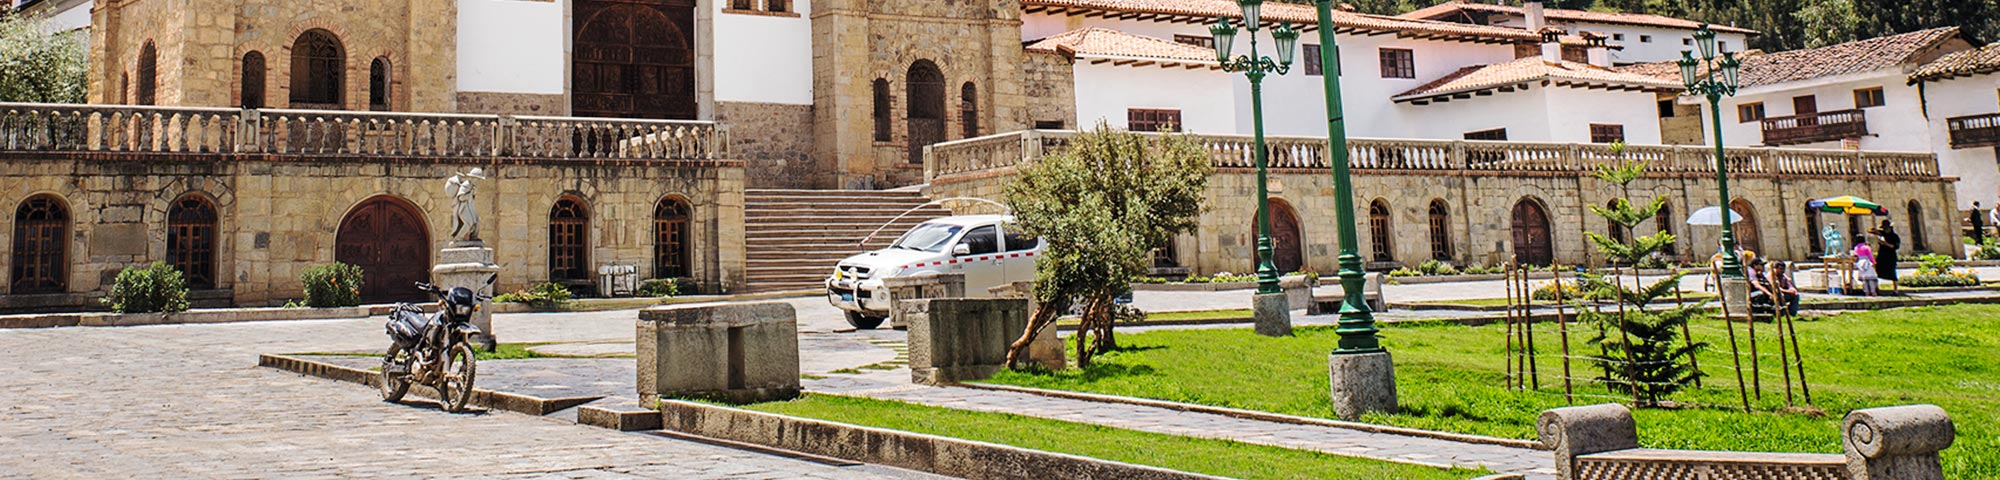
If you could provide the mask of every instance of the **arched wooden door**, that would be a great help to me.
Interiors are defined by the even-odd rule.
[[[1305,264],[1302,245],[1302,232],[1300,222],[1294,210],[1285,201],[1274,199],[1270,203],[1270,211],[1273,249],[1273,263],[1281,275],[1301,271]]]
[[[907,76],[907,87],[908,155],[910,164],[919,164],[923,163],[923,151],[926,147],[946,140],[946,93],[945,78],[936,64],[928,60],[919,60],[912,65]]]
[[[1522,264],[1540,266],[1547,266],[1553,264],[1553,245],[1548,216],[1542,206],[1536,201],[1529,199],[1521,199],[1512,210],[1512,236],[1516,260]]]
[[[357,266],[363,269],[364,281],[360,297],[366,303],[426,300],[425,295],[413,288],[413,282],[429,281],[429,244],[427,230],[420,213],[405,202],[386,196],[378,196],[365,201],[348,213],[342,221],[336,237],[336,261]]]
[[[694,63],[694,0],[579,0],[574,7],[574,37],[572,107],[574,116],[624,118],[693,119],[698,115]]]
[[[1729,204],[1731,210],[1743,216],[1743,219],[1732,227],[1736,243],[1739,247],[1756,253],[1761,256],[1766,255],[1762,245],[1758,217],[1749,201],[1742,199],[1736,199]]]

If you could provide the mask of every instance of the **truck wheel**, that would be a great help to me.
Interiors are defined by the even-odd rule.
[[[854,327],[861,330],[870,330],[875,329],[881,325],[886,319],[886,317],[878,317],[865,315],[857,312],[846,312],[846,320]]]

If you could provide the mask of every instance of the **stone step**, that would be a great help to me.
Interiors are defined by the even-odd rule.
[[[878,191],[757,189],[745,191],[746,280],[752,292],[819,288],[839,261],[847,257],[884,247],[909,229],[925,221],[950,215],[950,211],[940,206],[924,206],[930,199],[916,191]],[[859,241],[871,233],[875,235],[866,246]]]
[[[928,216],[947,216],[952,213],[947,209],[935,207],[912,208],[916,205],[872,206],[862,206],[823,204],[776,204],[772,205],[746,205],[745,214],[747,218],[834,214],[862,218],[877,217],[886,219],[901,216],[909,217]]]
[[[822,216],[775,216],[759,218],[755,217],[746,218],[746,226],[766,226],[831,225],[858,226],[866,226],[871,229],[885,225],[899,226],[906,229],[917,225],[932,218],[913,216],[896,219],[889,217],[874,218],[837,216],[828,215]]]
[[[907,208],[924,204],[930,201],[922,197],[904,198],[883,198],[867,196],[745,196],[745,206],[777,205],[807,203],[833,205],[883,206],[901,205]]]

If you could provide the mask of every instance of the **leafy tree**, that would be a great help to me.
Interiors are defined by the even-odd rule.
[[[1118,313],[1114,299],[1128,291],[1130,283],[1148,273],[1151,262],[1151,246],[1163,244],[1175,235],[1196,229],[1210,171],[1206,150],[1184,137],[1172,135],[1151,136],[1113,130],[1101,122],[1094,130],[1078,133],[1069,146],[1021,169],[1017,180],[1007,186],[1005,197],[1023,231],[1043,238],[1045,247],[1038,262],[1034,294],[1039,306],[1022,337],[1010,346],[1007,363],[1012,368],[1039,331],[1076,306],[1081,306],[1081,327],[1077,334],[1077,367],[1088,367],[1092,355],[1117,348],[1112,329]]]
[[[1617,392],[1630,392],[1641,406],[1658,405],[1660,400],[1695,382],[1703,374],[1692,367],[1693,354],[1706,345],[1702,343],[1683,343],[1685,326],[1702,305],[1685,305],[1659,312],[1646,312],[1646,307],[1658,299],[1674,293],[1687,272],[1677,272],[1642,288],[1637,268],[1633,268],[1630,288],[1613,276],[1584,275],[1582,291],[1611,292],[1621,306],[1615,310],[1602,312],[1578,305],[1580,321],[1597,326],[1597,335],[1588,341],[1601,349],[1595,358],[1601,369],[1600,380]],[[1639,207],[1626,198],[1614,199],[1610,207],[1591,207],[1592,212],[1624,230],[1629,241],[1622,242],[1594,232],[1584,233],[1599,252],[1619,264],[1632,265],[1659,252],[1676,240],[1673,234],[1662,232],[1644,237],[1633,237],[1634,227],[1652,219],[1666,205],[1667,197],[1662,195]],[[1644,174],[1646,163],[1631,161],[1600,166],[1593,176],[1616,185],[1629,197],[1631,183]],[[1613,155],[1622,153],[1623,145],[1613,145]]]
[[[82,103],[86,99],[88,64],[85,40],[80,32],[49,32],[45,19],[14,13],[0,12],[0,102]]]
[[[1813,48],[1851,41],[1860,38],[1861,18],[1856,11],[1854,0],[1808,0],[1806,5],[1794,14],[1801,28],[1805,47]]]

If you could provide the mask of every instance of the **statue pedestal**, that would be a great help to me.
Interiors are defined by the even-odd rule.
[[[487,278],[498,273],[501,269],[494,261],[494,251],[480,241],[453,241],[440,251],[439,262],[432,270],[434,286],[448,291],[456,286],[490,294],[495,292],[484,292]],[[492,306],[490,300],[482,303],[471,320],[482,332],[481,342],[491,344],[497,342],[492,323]]]

